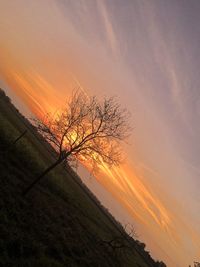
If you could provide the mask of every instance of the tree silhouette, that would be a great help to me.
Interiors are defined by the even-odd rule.
[[[96,97],[87,97],[82,91],[78,90],[73,92],[71,97],[63,109],[54,116],[47,115],[44,121],[36,119],[34,122],[37,130],[54,148],[57,152],[57,160],[45,170],[27,187],[23,193],[25,195],[48,173],[58,165],[65,161],[70,162],[77,160],[82,162],[86,161],[91,166],[95,167],[104,162],[110,166],[119,164],[122,160],[122,156],[120,143],[126,139],[130,133],[129,120],[129,115],[125,108],[123,110],[114,98],[106,98],[102,101],[98,101]]]

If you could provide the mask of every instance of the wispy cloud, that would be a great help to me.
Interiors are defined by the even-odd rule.
[[[61,107],[61,100],[55,95],[56,91],[48,81],[38,73],[34,71],[24,72],[19,72],[10,70],[7,76],[7,83],[14,89],[16,94],[20,96],[23,100],[29,107],[34,114],[40,117],[44,116],[48,112],[54,113],[56,107]],[[48,95],[48,101],[46,100]]]
[[[133,168],[126,167],[110,170],[104,166],[104,178],[96,177],[119,201],[137,223],[143,236],[148,236],[144,242],[150,242],[157,239],[156,256],[162,251],[166,251],[177,261],[169,266],[183,265],[190,258],[186,255],[192,251],[190,260],[199,254],[199,209],[198,198],[194,199],[193,192],[198,195],[197,179],[199,174],[198,165],[199,114],[195,114],[193,106],[199,107],[196,98],[199,98],[199,69],[196,58],[190,57],[186,60],[188,64],[182,64],[185,51],[189,54],[193,51],[198,55],[198,45],[192,46],[194,42],[187,33],[188,29],[179,30],[182,22],[184,26],[199,25],[199,14],[197,14],[197,21],[193,21],[192,12],[189,17],[187,11],[192,9],[192,3],[177,5],[178,1],[147,1],[139,0],[122,2],[113,0],[83,1],[52,1],[39,2],[17,1],[10,2],[5,0],[0,9],[1,13],[0,21],[3,28],[1,39],[0,71],[3,80],[7,82],[13,90],[31,110],[39,115],[56,109],[70,92],[74,85],[80,88],[87,94],[88,90],[93,94],[117,94],[122,102],[129,107],[131,112],[136,113],[133,123],[135,127],[133,141],[136,145],[136,151],[129,147],[129,157],[134,160]],[[179,163],[179,156],[188,154],[184,162]],[[191,78],[196,91],[189,88]],[[189,110],[191,121],[187,122]],[[183,213],[181,209],[193,211]],[[188,41],[187,50],[183,48]],[[180,9],[185,5],[190,8]],[[195,134],[188,134],[191,129]],[[186,101],[191,97],[189,105]],[[185,36],[180,39],[180,33]]]
[[[128,200],[130,207],[131,205],[133,209],[137,208],[134,205],[135,199],[143,208],[152,218],[162,229],[167,229],[171,223],[171,221],[169,213],[158,198],[150,192],[142,182],[140,178],[135,174],[133,170],[124,169],[124,167],[116,167],[111,170],[103,163],[102,169],[106,175],[110,177],[113,184],[116,188],[115,189],[118,194],[124,196],[124,200]]]
[[[103,0],[101,1],[97,1],[99,9],[99,11],[102,17],[102,19],[104,26],[107,38],[107,41],[114,56],[116,56],[118,52],[118,42],[117,38],[112,22],[112,20],[106,5],[105,4]]]

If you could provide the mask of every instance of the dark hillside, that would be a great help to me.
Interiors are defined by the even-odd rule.
[[[4,267],[41,267],[45,266],[56,267],[69,266],[73,267],[80,266],[95,267],[138,266],[142,267],[165,266],[160,263],[154,261],[148,253],[144,251],[144,244],[129,237],[118,222],[102,207],[100,203],[69,167],[59,167],[47,177],[25,198],[21,197],[21,192],[30,182],[37,175],[52,161],[55,155],[51,148],[35,131],[30,122],[18,112],[4,92],[0,90],[0,266]],[[13,141],[25,130],[29,131],[16,143],[12,145]]]

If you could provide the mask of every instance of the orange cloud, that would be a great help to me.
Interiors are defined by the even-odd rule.
[[[101,168],[105,174],[111,178],[111,182],[117,191],[119,195],[123,195],[128,200],[129,206],[134,206],[135,200],[142,206],[144,210],[148,212],[148,213],[158,225],[164,229],[167,229],[171,222],[171,219],[169,213],[163,205],[146,187],[141,181],[139,177],[134,174],[134,170],[130,170],[127,166],[126,167],[116,167],[112,170],[108,168],[104,163]]]
[[[6,80],[9,85],[13,88],[15,93],[26,103],[31,111],[37,116],[41,118],[47,113],[54,113],[56,108],[60,108],[63,104],[61,100],[56,97],[56,92],[52,85],[48,82],[38,73],[34,71],[26,72],[18,72],[10,70],[6,76]]]

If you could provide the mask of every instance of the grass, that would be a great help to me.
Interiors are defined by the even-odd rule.
[[[48,165],[52,163],[54,157],[48,147],[40,139],[27,122],[4,97],[0,97],[0,144],[0,266],[4,267],[30,267],[62,267],[66,266],[73,267],[118,267],[122,266],[126,267],[133,266],[143,267],[152,266],[158,266],[147,253],[138,249],[138,243],[132,240],[132,248],[114,249],[105,242],[120,236],[122,229],[113,219],[107,215],[100,205],[93,199],[89,193],[81,183],[79,179],[61,166],[57,168],[35,187],[26,198],[21,197],[21,193],[26,186]],[[27,128],[29,132],[13,146],[9,145]],[[128,244],[125,238],[125,245]]]

